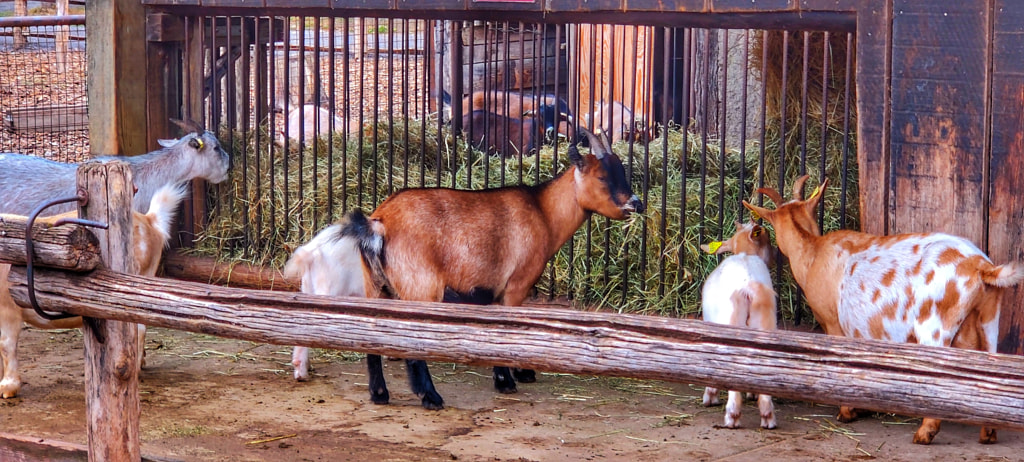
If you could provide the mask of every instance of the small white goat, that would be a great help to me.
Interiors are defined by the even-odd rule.
[[[364,297],[365,293],[361,259],[356,239],[343,236],[339,237],[342,224],[336,223],[323,229],[311,240],[294,251],[284,267],[284,276],[301,279],[301,291],[307,294],[341,296]],[[294,376],[297,381],[308,381],[309,375],[308,348],[296,346],[293,350],[292,361],[294,368]]]
[[[51,320],[40,317],[33,309],[24,309],[16,305],[10,295],[8,277],[10,265],[3,263],[0,267],[0,355],[3,361],[3,377],[0,381],[0,398],[10,398],[16,396],[20,390],[21,381],[18,369],[17,346],[23,321],[40,329],[65,329],[82,327],[82,318],[78,317]],[[169,184],[157,190],[150,203],[149,211],[144,214],[133,211],[132,216],[134,247],[134,257],[139,266],[141,276],[155,276],[164,247],[168,243],[177,208],[187,193],[185,184]],[[57,219],[77,216],[77,212],[73,211],[62,214],[38,219],[37,223],[55,223]],[[139,359],[143,361],[144,353],[145,326],[140,323],[138,335]]]
[[[776,330],[776,296],[768,267],[771,258],[772,248],[767,234],[762,227],[752,221],[744,224],[736,222],[736,232],[728,241],[700,245],[704,251],[711,254],[734,253],[722,261],[708,277],[702,288],[702,303],[703,319],[708,322],[768,330]],[[724,423],[726,428],[738,428],[743,398],[741,392],[729,390]],[[771,395],[759,394],[758,403],[761,416],[761,428],[776,429],[776,419]],[[718,389],[709,386],[704,389],[703,406],[719,405]]]
[[[297,143],[308,143],[317,137],[333,132],[345,131],[350,133],[359,132],[358,119],[351,119],[347,125],[344,120],[323,107],[311,104],[291,109],[287,115],[287,123],[284,130],[279,131],[276,138],[279,144],[284,145],[287,139]]]
[[[817,320],[827,334],[996,352],[1000,309],[1003,288],[1018,284],[1024,277],[1024,265],[1018,262],[996,265],[971,242],[963,238],[940,233],[926,233],[879,236],[841,229],[821,236],[815,212],[827,184],[827,179],[805,200],[801,199],[807,175],[795,181],[792,200],[785,202],[777,191],[765,188],[757,189],[776,203],[776,210],[771,210],[744,203],[746,207],[772,224],[780,251],[788,257],[793,274]],[[913,439],[914,443],[929,444],[940,429],[939,419],[924,418]],[[979,443],[996,443],[996,429],[982,426]],[[844,406],[840,409],[839,420],[846,422],[855,418],[854,409]]]

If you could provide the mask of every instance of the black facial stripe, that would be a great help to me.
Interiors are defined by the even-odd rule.
[[[608,189],[614,201],[618,202],[618,197],[624,196],[628,198],[633,195],[630,184],[626,176],[623,164],[617,156],[613,155],[607,155],[601,159],[601,163],[606,172],[604,180]]]

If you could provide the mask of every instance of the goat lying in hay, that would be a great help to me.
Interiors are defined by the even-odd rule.
[[[183,183],[195,178],[205,179],[213,183],[218,183],[227,179],[231,163],[228,153],[223,150],[215,135],[192,121],[171,120],[187,133],[178,140],[159,140],[163,148],[143,155],[102,157],[97,160],[122,160],[128,163],[137,191],[133,199],[134,212],[145,213],[158,190],[166,185]],[[0,213],[28,216],[38,205],[53,199],[74,196],[76,189],[78,164],[62,163],[20,154],[2,153],[0,160]],[[16,370],[16,359],[7,355],[16,348],[17,329],[8,333],[8,326],[0,329],[5,374],[2,383],[0,394],[4,398],[15,396],[20,386],[20,380],[9,376],[9,370]],[[46,212],[57,214],[73,211],[75,204],[69,203],[49,208]],[[7,287],[2,287],[0,296],[12,303]],[[0,270],[5,276],[9,271],[9,265],[0,264]],[[145,328],[140,325],[140,339],[144,336]],[[144,350],[138,356],[143,357]],[[9,340],[14,335],[15,341]]]
[[[1019,261],[997,266],[973,244],[964,238],[938,233],[927,233],[878,236],[842,229],[821,236],[814,214],[827,184],[827,179],[805,200],[801,200],[804,184],[808,177],[804,176],[795,181],[792,200],[785,202],[777,191],[765,188],[757,189],[776,203],[776,210],[771,210],[744,203],[746,207],[769,222],[775,230],[777,245],[789,259],[794,277],[803,291],[816,319],[827,334],[996,352],[1002,290],[1024,280],[1024,266]],[[925,418],[914,436],[913,443],[929,444],[940,429],[939,419]],[[996,443],[996,429],[981,427],[980,443]],[[845,422],[855,419],[855,410],[845,406],[840,409],[839,420]]]
[[[596,213],[615,220],[625,220],[632,212],[643,212],[643,204],[633,193],[622,163],[605,141],[586,131],[592,146],[591,155],[582,156],[572,144],[567,153],[573,165],[555,178],[535,186],[517,186],[475,191],[466,191],[441,188],[407,189],[391,195],[368,218],[358,210],[350,213],[338,236],[357,238],[362,256],[366,295],[372,298],[382,298],[388,295],[404,300],[485,304],[520,305],[539,278],[546,263],[592,213]],[[425,360],[407,360],[406,364],[412,389],[427,409],[443,409],[443,400],[434,387]],[[367,355],[371,401],[384,405],[389,399],[379,355]],[[516,383],[508,367],[494,367],[494,382],[497,390],[504,393],[516,392]],[[533,381],[533,371],[524,370],[517,373],[519,381]]]
[[[711,254],[734,253],[722,261],[708,277],[703,285],[701,298],[703,319],[708,322],[767,330],[775,330],[777,322],[776,296],[768,267],[773,251],[769,238],[761,226],[751,221],[743,224],[736,222],[736,231],[730,239],[724,242],[714,242],[700,246],[704,251]],[[724,423],[725,428],[738,428],[743,398],[741,392],[729,390]],[[761,416],[761,428],[774,429],[777,425],[771,395],[759,394],[758,403]],[[718,389],[708,385],[703,396],[703,406],[719,405]]]
[[[82,324],[82,317],[77,317],[49,320],[41,317],[32,309],[24,309],[16,305],[10,294],[8,276],[10,265],[4,264],[0,266],[0,354],[4,362],[3,378],[0,382],[0,398],[10,398],[16,396],[20,390],[21,383],[17,357],[17,346],[23,321],[40,329],[60,329],[79,328]],[[155,276],[164,247],[169,241],[171,229],[178,206],[187,194],[184,184],[170,184],[158,190],[154,195],[147,213],[132,212],[132,221],[134,245],[134,257],[140,269],[139,275]],[[77,210],[58,215],[38,219],[37,223],[53,225],[59,218],[77,217]],[[140,324],[138,344],[141,361],[143,351],[145,331],[144,326]]]

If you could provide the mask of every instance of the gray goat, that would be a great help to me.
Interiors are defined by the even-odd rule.
[[[131,168],[135,185],[138,189],[133,201],[135,211],[145,213],[155,192],[164,185],[180,183],[196,178],[202,178],[216,184],[227,179],[230,166],[230,156],[222,148],[215,135],[193,122],[185,122],[174,120],[187,134],[177,140],[158,140],[163,148],[139,156],[110,156],[96,158],[102,160],[120,159],[127,162]],[[37,157],[12,153],[0,153],[0,209],[0,213],[28,216],[40,203],[57,198],[73,196],[76,190],[77,164],[57,162]],[[75,209],[75,203],[60,204],[45,211],[50,215],[66,212]]]

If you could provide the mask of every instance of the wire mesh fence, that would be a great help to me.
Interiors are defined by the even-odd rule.
[[[0,92],[0,114],[2,121],[0,132],[0,152],[16,152],[40,156],[64,162],[81,160],[88,155],[88,123],[84,16],[52,16],[42,17],[0,18]]]

